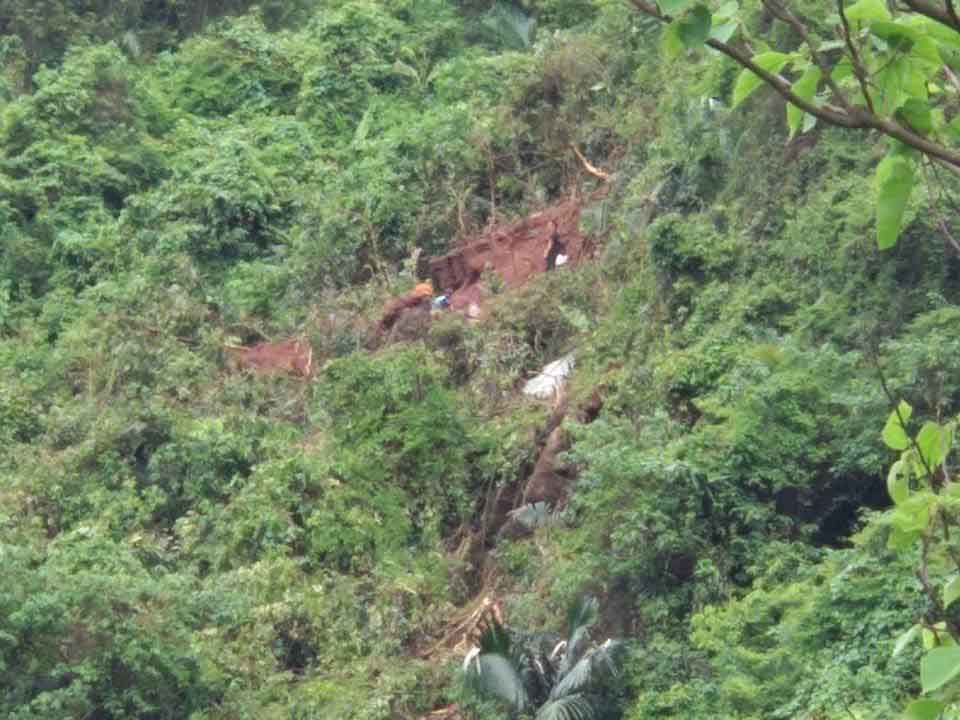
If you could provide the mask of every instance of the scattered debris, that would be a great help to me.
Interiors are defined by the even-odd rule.
[[[404,314],[410,311],[429,314],[431,308],[433,293],[433,286],[431,282],[419,283],[411,292],[387,302],[384,307],[381,318],[377,326],[376,332],[377,336],[381,337],[390,331]]]
[[[526,396],[544,400],[558,400],[561,396],[567,378],[570,374],[574,366],[574,356],[570,354],[555,361],[545,366],[540,373],[525,384],[522,391]]]
[[[520,286],[536,275],[545,272],[550,266],[575,265],[589,252],[589,241],[580,231],[580,201],[573,199],[533,214],[516,222],[494,226],[456,250],[429,260],[429,269],[433,284],[449,296],[452,310],[467,312],[473,305],[482,306],[481,275],[485,270],[495,273],[508,289]]]
[[[458,705],[452,704],[435,710],[424,716],[422,716],[421,720],[464,720],[464,715],[462,714]]]
[[[467,653],[469,648],[476,645],[485,631],[494,620],[499,626],[505,626],[502,604],[488,596],[484,596],[479,603],[475,603],[450,622],[443,637],[429,648],[418,654],[424,658],[435,659],[452,655],[462,655]]]
[[[525,504],[509,512],[506,521],[497,534],[497,543],[506,540],[518,540],[531,534],[537,529],[557,521],[558,516],[545,501],[532,504]]]
[[[306,378],[311,376],[313,369],[313,351],[311,345],[303,339],[290,339],[280,342],[262,342],[249,347],[225,344],[224,349],[232,355],[238,368],[247,369],[263,374],[286,372]]]

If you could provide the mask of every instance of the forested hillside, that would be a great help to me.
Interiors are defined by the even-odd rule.
[[[0,0],[0,715],[16,720],[598,719],[960,719],[960,501],[952,446],[960,400],[960,22],[952,0],[659,0],[265,0]],[[508,283],[491,264],[475,269],[470,310],[436,306],[389,327],[382,309],[427,279],[430,258],[561,215],[585,250],[576,261]],[[241,360],[256,343],[292,341],[307,360],[267,372]],[[521,391],[545,364],[564,358],[570,381],[540,400]]]

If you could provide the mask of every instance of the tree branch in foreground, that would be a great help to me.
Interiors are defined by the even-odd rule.
[[[912,11],[943,24],[952,29],[960,32],[960,18],[957,13],[954,0],[947,0],[945,9],[926,0],[902,0],[903,4]]]
[[[714,39],[708,39],[705,44],[730,58],[759,77],[788,102],[828,124],[846,128],[876,130],[942,162],[955,173],[960,173],[960,153],[930,140],[891,119],[878,116],[867,108],[856,106],[841,109],[827,105],[819,106],[792,93],[791,83],[781,76],[770,72],[756,65],[745,51]],[[646,0],[630,0],[633,6],[644,14],[666,24],[672,21],[672,17],[661,12],[656,5]],[[904,0],[910,3],[920,0]]]

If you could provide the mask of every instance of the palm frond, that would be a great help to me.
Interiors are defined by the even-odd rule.
[[[481,22],[493,41],[502,47],[514,50],[523,50],[530,47],[536,22],[534,18],[515,5],[504,2],[496,2],[484,16]]]
[[[546,502],[541,501],[536,503],[528,503],[508,513],[510,517],[516,520],[525,527],[532,530],[546,526],[553,518],[550,512],[550,508]]]
[[[592,653],[587,653],[583,658],[565,672],[551,690],[550,695],[551,699],[558,699],[576,692],[590,685],[594,678],[594,667],[592,661]]]
[[[465,668],[466,679],[469,687],[478,694],[495,697],[509,704],[515,711],[522,712],[528,707],[529,699],[522,677],[509,657],[495,653],[482,653],[472,658]]]
[[[596,620],[599,613],[599,602],[595,597],[587,595],[572,603],[567,613],[567,622],[568,638],[570,638],[578,628],[591,626]]]
[[[535,720],[595,720],[599,715],[597,709],[591,701],[583,695],[575,694],[547,702],[543,705],[535,716]]]
[[[560,675],[565,675],[580,659],[586,646],[589,628],[596,620],[598,616],[599,603],[595,597],[585,596],[571,605],[567,615],[567,646],[559,669]]]
[[[600,668],[604,669],[612,677],[618,677],[626,646],[622,640],[607,639],[602,645],[595,650],[594,655],[593,663]]]
[[[495,617],[490,617],[487,622],[485,628],[481,634],[478,641],[479,646],[482,653],[500,654],[509,657],[511,654],[511,642],[510,637],[505,628],[499,623]]]
[[[550,699],[559,699],[576,693],[598,682],[606,676],[614,677],[619,674],[619,665],[622,655],[623,645],[621,641],[608,639],[600,646],[592,649],[588,652],[571,668],[567,671],[553,687],[550,694]]]
[[[527,690],[530,701],[535,705],[539,705],[546,701],[556,680],[556,669],[543,652],[524,652],[520,665],[520,672]]]

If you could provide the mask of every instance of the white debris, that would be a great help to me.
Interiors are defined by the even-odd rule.
[[[546,365],[542,370],[540,374],[528,381],[524,386],[522,391],[525,396],[548,400],[558,397],[564,385],[574,366],[574,356],[570,354]]]
[[[476,666],[476,671],[479,675],[481,672],[481,668],[479,660],[479,657],[481,653],[481,649],[473,645],[466,655],[463,662],[463,668],[464,672],[469,670],[471,662],[475,662]]]
[[[568,260],[568,255],[561,254],[557,256],[555,264],[557,268],[566,264]]]

